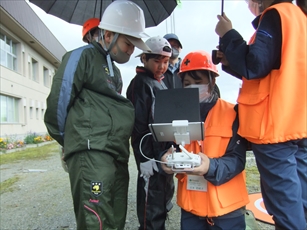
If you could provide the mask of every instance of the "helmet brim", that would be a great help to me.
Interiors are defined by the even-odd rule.
[[[142,39],[126,35],[125,36],[134,46],[143,51],[151,52],[151,49],[146,45]]]

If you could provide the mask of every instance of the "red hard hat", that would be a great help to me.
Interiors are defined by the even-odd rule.
[[[84,42],[88,42],[85,39],[85,35],[91,30],[99,25],[100,21],[98,18],[92,18],[88,19],[83,25],[82,32],[82,39]]]
[[[180,68],[179,74],[184,72],[198,70],[207,70],[213,72],[218,76],[215,77],[219,76],[218,71],[216,67],[212,62],[211,55],[208,53],[204,51],[200,50],[196,51],[194,51],[187,54],[184,58],[181,63]]]

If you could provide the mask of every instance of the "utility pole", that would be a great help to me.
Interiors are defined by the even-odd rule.
[[[174,10],[171,15],[166,19],[166,33],[176,33],[175,19],[175,15]]]

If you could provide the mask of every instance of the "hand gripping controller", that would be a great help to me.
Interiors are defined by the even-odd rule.
[[[183,151],[181,152],[175,152],[175,151],[171,154],[167,156],[166,161],[167,159],[167,166],[172,168],[173,171],[186,171],[187,169],[191,169],[191,170],[195,167],[196,167],[200,166],[201,162],[201,159],[199,155],[188,152],[182,145],[179,145],[179,148]]]

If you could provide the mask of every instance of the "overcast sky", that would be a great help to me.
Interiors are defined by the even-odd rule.
[[[196,1],[186,0],[182,0],[181,7],[177,7],[174,11],[172,16],[161,23],[158,26],[146,29],[146,33],[150,36],[163,36],[167,33],[175,33],[179,38],[183,46],[180,56],[182,58],[188,53],[192,51],[201,49],[211,53],[212,49],[215,49],[218,44],[218,37],[215,32],[215,26],[218,21],[217,16],[221,11],[221,2],[218,0],[200,0]],[[82,27],[77,25],[70,24],[64,21],[46,13],[32,3],[28,3],[64,47],[68,51],[86,45],[82,42],[81,33]],[[224,12],[232,22],[233,28],[237,29],[246,40],[249,40],[254,31],[251,22],[254,17],[249,11],[245,0],[225,0],[224,7]],[[217,83],[220,89],[222,98],[230,102],[235,103],[237,98],[239,86],[241,81],[233,77],[222,71],[220,65],[217,65],[220,75],[217,79]],[[141,52],[136,48],[129,62],[121,65],[117,64],[121,71],[124,85],[123,90],[123,95],[125,96],[127,87],[132,79],[135,75],[135,67],[141,64],[138,58],[134,57]]]

